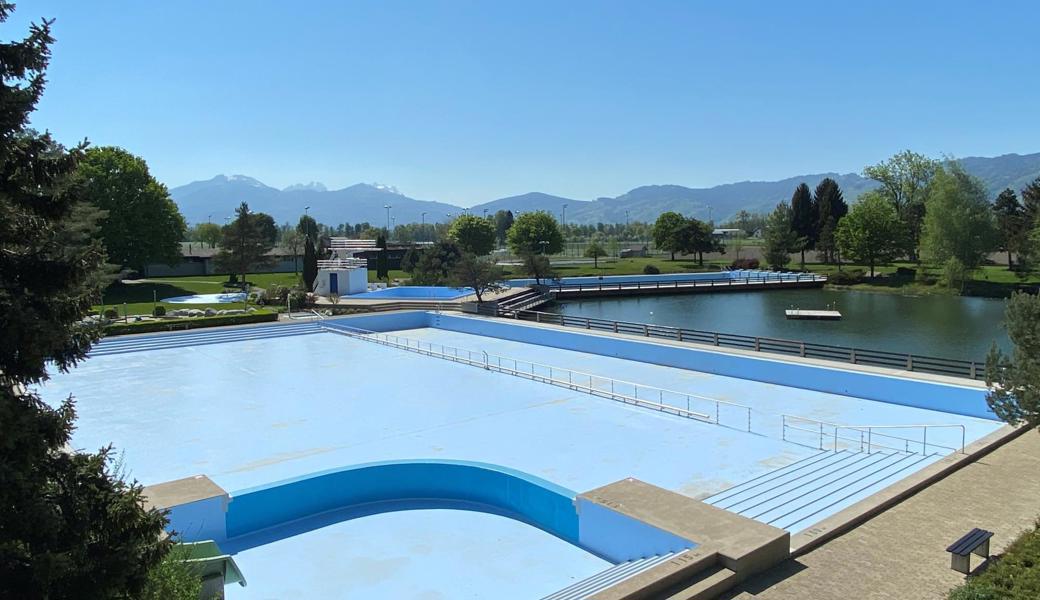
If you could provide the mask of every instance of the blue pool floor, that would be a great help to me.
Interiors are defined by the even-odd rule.
[[[226,590],[229,600],[259,598],[455,599],[508,598],[535,600],[609,567],[610,563],[556,539],[549,534],[507,518],[480,513],[448,510],[424,510],[387,513],[340,523],[236,554],[235,560],[248,579],[248,587],[228,586]]]
[[[55,403],[74,393],[79,415],[73,445],[93,450],[114,442],[132,476],[148,484],[204,473],[230,491],[351,464],[394,459],[439,458],[489,462],[524,471],[580,492],[631,476],[694,497],[705,497],[819,452],[815,448],[780,441],[777,415],[782,412],[849,423],[965,423],[971,441],[999,427],[995,422],[876,402],[434,329],[424,328],[400,333],[414,338],[471,348],[751,404],[759,411],[753,434],[630,406],[565,389],[329,333],[93,357],[69,374],[58,374],[40,390],[46,400]],[[367,556],[440,565],[445,575],[419,596],[409,578],[374,583],[373,593],[356,597],[453,597],[451,565],[437,561],[477,562],[489,571],[514,569],[532,556],[557,566],[528,569],[525,580],[532,588],[554,590],[600,569],[598,560],[556,538],[494,516],[460,515],[424,520],[422,511],[340,524],[241,553],[252,598],[287,597],[253,584],[258,577],[281,591],[296,578],[291,570],[268,568],[281,561],[338,561],[340,556]],[[345,569],[336,586],[368,585],[369,571]],[[347,548],[340,537],[358,531],[368,547]],[[818,521],[859,499],[853,496],[812,517]],[[344,597],[341,593],[323,594],[308,586],[307,598]],[[528,534],[530,541],[486,546],[490,539],[520,540]],[[432,560],[421,549],[443,541]],[[474,597],[491,593],[474,580]],[[495,597],[528,597],[503,594],[495,587]],[[415,531],[415,541],[399,542]]]

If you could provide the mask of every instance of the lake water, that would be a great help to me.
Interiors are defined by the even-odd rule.
[[[984,360],[993,341],[1006,350],[1012,347],[1003,326],[1004,300],[940,295],[915,297],[895,294],[812,289],[738,293],[698,294],[596,299],[563,302],[544,309],[552,312],[623,321],[640,322],[754,336],[770,337],[968,360]],[[784,313],[787,308],[824,309],[830,307],[839,310],[844,318],[840,321],[808,321],[786,320]]]

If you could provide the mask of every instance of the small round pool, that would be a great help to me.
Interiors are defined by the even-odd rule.
[[[437,286],[398,286],[350,295],[351,299],[385,299],[389,298],[408,299],[454,300],[472,294],[472,288],[460,288]]]
[[[165,298],[160,301],[164,302],[171,303],[196,304],[215,304],[226,303],[245,302],[247,298],[247,294],[243,292],[235,293],[201,294]]]

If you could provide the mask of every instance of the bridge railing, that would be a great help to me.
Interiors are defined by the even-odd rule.
[[[862,365],[881,367],[979,380],[984,378],[984,361],[953,359],[791,340],[700,330],[644,323],[618,321],[529,310],[501,311],[500,316],[582,329],[622,333],[653,338],[696,343],[768,353],[805,357]]]

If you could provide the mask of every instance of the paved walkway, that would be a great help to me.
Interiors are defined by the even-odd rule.
[[[951,570],[946,547],[973,527],[980,527],[994,532],[990,553],[997,554],[1024,529],[1031,527],[1040,514],[1040,433],[1029,432],[935,484],[846,534],[796,559],[748,581],[723,598],[743,600],[870,600],[941,600],[950,589],[964,581],[963,576]],[[973,569],[979,559],[973,556]]]

